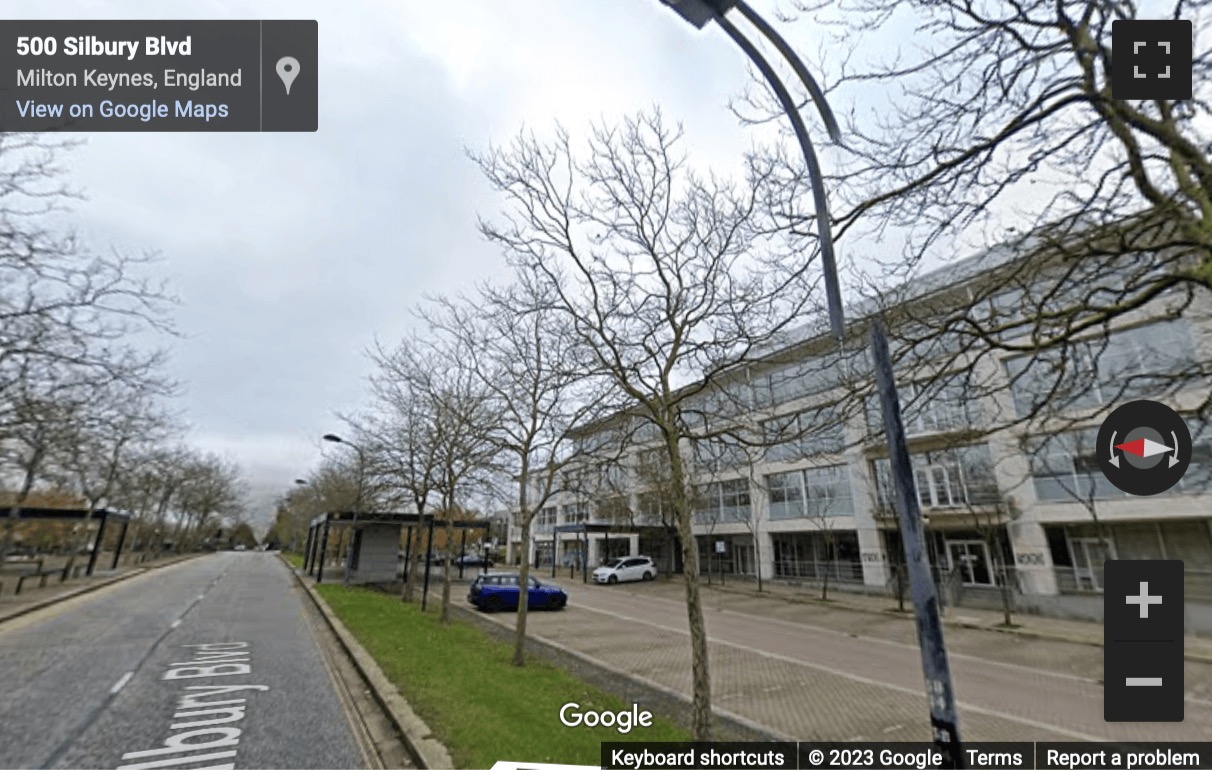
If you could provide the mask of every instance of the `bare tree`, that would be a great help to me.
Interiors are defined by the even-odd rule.
[[[778,228],[763,214],[781,191],[771,186],[773,166],[751,157],[743,185],[694,174],[679,155],[679,133],[655,113],[626,120],[619,128],[597,127],[581,154],[561,129],[549,143],[523,134],[505,148],[495,148],[474,157],[490,182],[508,200],[508,212],[498,222],[482,221],[483,235],[504,248],[512,264],[549,290],[562,324],[592,356],[593,366],[609,377],[623,399],[618,405],[653,425],[670,464],[672,502],[681,541],[693,670],[693,731],[697,740],[710,737],[712,718],[706,635],[699,592],[698,555],[692,527],[691,483],[683,455],[685,439],[696,438],[695,422],[682,412],[688,401],[732,372],[759,348],[783,340],[798,315],[811,307],[812,285],[808,279],[813,249],[804,239]]]
[[[1180,2],[1147,9],[1150,18],[1194,18],[1194,99],[1125,100],[1112,97],[1112,24],[1144,13],[1135,3],[1105,3],[1088,0],[1001,2],[858,0],[833,9],[813,0],[796,2],[806,24],[836,23],[845,32],[822,46],[821,68],[835,103],[844,94],[863,104],[878,92],[879,109],[856,109],[846,130],[848,154],[838,153],[839,234],[860,235],[892,229],[905,235],[902,259],[882,266],[900,277],[954,238],[1007,240],[1007,236],[1056,223],[1047,239],[1073,256],[1116,258],[1146,246],[1161,253],[1155,263],[1138,265],[1115,295],[1078,288],[1064,315],[1077,322],[1063,331],[1071,334],[1148,302],[1162,292],[1188,284],[1207,289],[1212,283],[1212,238],[1206,225],[1212,212],[1212,168],[1208,158],[1209,19]],[[873,40],[907,24],[921,32],[921,45],[886,53]],[[747,119],[766,119],[778,112],[767,95],[747,97],[737,109]],[[1098,241],[1078,233],[1099,232]]]
[[[411,427],[428,443],[432,452],[426,463],[429,473],[424,482],[426,491],[431,491],[439,497],[439,510],[450,513],[456,510],[466,485],[490,470],[494,452],[491,436],[498,427],[493,398],[468,364],[469,359],[459,340],[443,334],[435,327],[425,339],[415,335],[407,338],[391,353],[377,359],[380,369],[378,378],[395,383],[388,387],[400,398]],[[452,572],[448,565],[443,574],[441,622],[448,623]],[[454,542],[453,515],[446,515],[446,543]]]
[[[510,475],[516,479],[516,520],[521,533],[520,591],[515,630],[513,664],[524,666],[530,566],[531,528],[535,515],[558,493],[563,469],[579,457],[570,431],[592,415],[597,399],[590,398],[591,372],[587,370],[584,354],[576,348],[577,341],[557,327],[551,291],[535,281],[533,275],[522,274],[518,282],[503,289],[483,287],[474,302],[441,300],[437,311],[426,314],[433,326],[458,339],[480,388],[489,393],[498,416],[497,428],[489,434]]]
[[[73,196],[61,182],[59,159],[67,144],[32,135],[7,134],[0,138],[0,473],[15,468],[22,476],[17,502],[10,511],[0,549],[0,560],[11,542],[12,526],[52,451],[65,449],[51,434],[63,439],[113,384],[156,390],[161,397],[172,393],[172,384],[157,375],[164,355],[131,342],[132,335],[145,331],[172,332],[168,311],[174,302],[161,285],[145,275],[153,257],[93,253],[63,223],[62,215]]]
[[[53,398],[31,389],[34,383],[22,382],[21,399],[12,411],[13,419],[8,429],[6,447],[10,462],[21,474],[20,485],[14,502],[5,518],[3,536],[0,540],[0,563],[12,549],[16,522],[37,481],[44,475],[49,461],[55,452],[60,450],[70,438],[70,427],[81,408],[81,394],[77,390],[69,400],[66,390],[57,388]]]
[[[187,544],[196,541],[208,519],[213,515],[236,520],[244,511],[244,486],[239,466],[233,460],[214,454],[207,454],[196,458],[184,468],[182,481],[177,494],[177,507],[180,514],[176,534],[178,549]]]
[[[373,404],[370,413],[352,424],[387,487],[402,490],[404,500],[418,514],[417,526],[410,528],[407,538],[420,542],[419,531],[436,492],[439,456],[439,448],[432,438],[432,423],[428,402],[418,395],[409,376],[413,365],[412,352],[405,344],[398,349],[390,352],[377,345],[370,355],[379,370],[370,378]],[[404,565],[404,583],[401,596],[402,601],[411,601],[415,598],[418,560],[413,559]]]
[[[100,393],[87,413],[78,415],[71,425],[54,461],[68,477],[87,503],[87,511],[80,528],[80,540],[71,544],[64,577],[69,575],[95,512],[110,498],[123,474],[134,472],[131,462],[134,451],[140,447],[152,447],[171,438],[180,430],[170,416],[157,406],[156,399],[161,383],[154,381],[133,384],[120,381]]]

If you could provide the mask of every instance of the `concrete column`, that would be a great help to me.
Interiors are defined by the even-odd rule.
[[[1008,523],[1007,530],[1011,547],[1014,557],[1014,565],[1019,575],[1019,583],[1025,594],[1046,595],[1055,595],[1059,593],[1054,567],[1044,527],[1036,522],[1020,522]]]
[[[859,544],[864,586],[887,587],[892,575],[882,533],[877,524],[874,507],[877,498],[874,473],[861,451],[847,455],[854,509],[853,524]],[[865,430],[861,425],[852,426],[854,431]]]
[[[755,536],[755,544],[760,552],[758,555],[758,565],[762,579],[766,581],[775,577],[774,560],[773,536],[769,532],[763,531],[759,531]]]
[[[863,584],[869,586],[887,586],[892,576],[890,565],[889,556],[886,550],[882,531],[872,527],[862,527],[857,529],[856,533],[860,548],[860,556],[862,560]]]

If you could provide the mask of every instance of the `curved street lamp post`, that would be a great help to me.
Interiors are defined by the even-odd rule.
[[[958,728],[954,691],[943,637],[938,600],[926,555],[919,502],[916,493],[887,339],[881,318],[872,318],[870,336],[875,381],[879,392],[894,488],[915,611],[934,742],[944,758],[943,767],[961,768],[965,766]],[[844,317],[822,173],[798,106],[768,60],[744,34],[724,16],[734,8],[774,46],[796,74],[813,101],[833,142],[842,144],[839,127],[821,89],[798,56],[782,36],[742,0],[660,0],[699,30],[713,20],[736,44],[762,74],[791,122],[808,170],[814,201],[831,333],[839,344],[844,340]]]
[[[343,444],[353,449],[358,454],[358,474],[355,500],[344,568],[343,586],[347,589],[350,585],[354,547],[360,509],[362,500],[365,460],[363,450],[357,445],[334,434],[324,434],[323,439],[330,442]]]

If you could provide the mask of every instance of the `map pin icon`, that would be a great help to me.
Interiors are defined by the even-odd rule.
[[[277,61],[276,66],[276,71],[285,86],[287,95],[289,95],[291,86],[298,74],[300,66],[298,60],[290,56],[284,56]]]

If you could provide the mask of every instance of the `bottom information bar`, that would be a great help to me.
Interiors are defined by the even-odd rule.
[[[723,742],[673,743],[614,742],[601,744],[601,770],[801,770],[940,770],[953,767],[934,744],[905,742]],[[1161,770],[1168,768],[1192,768],[1212,770],[1212,742],[1162,743],[1097,743],[965,742],[961,754],[965,768],[999,770]]]

